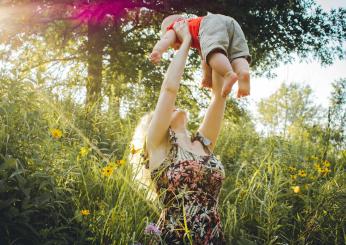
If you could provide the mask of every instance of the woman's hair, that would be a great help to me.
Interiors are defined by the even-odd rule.
[[[134,181],[136,181],[143,189],[148,191],[147,194],[147,198],[153,201],[158,197],[155,191],[154,183],[151,178],[149,169],[144,166],[149,164],[148,153],[146,147],[146,141],[148,130],[149,125],[152,119],[153,112],[149,112],[142,117],[139,122],[135,130],[131,143],[131,150],[129,158],[129,161],[132,167],[134,177]]]

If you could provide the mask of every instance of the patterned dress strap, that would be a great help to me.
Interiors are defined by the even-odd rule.
[[[201,133],[202,132],[197,131],[195,135],[193,137],[193,141],[196,140],[197,140],[203,145],[204,149],[206,149],[209,154],[211,153],[211,151],[209,147],[210,147],[212,143],[211,140],[210,140]]]
[[[177,145],[177,138],[175,133],[171,128],[171,127],[168,128],[169,134],[169,142],[173,145]]]
[[[169,141],[171,145],[169,152],[169,157],[171,160],[171,162],[174,162],[176,159],[178,152],[178,146],[176,134],[172,129],[170,126],[168,130],[169,132]]]

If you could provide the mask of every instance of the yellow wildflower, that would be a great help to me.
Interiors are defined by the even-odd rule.
[[[292,189],[294,193],[299,193],[300,191],[300,186],[293,186]]]
[[[56,129],[50,129],[50,130],[52,137],[58,139],[62,137],[62,131],[58,129],[54,128]]]
[[[314,156],[313,156],[309,159],[316,161],[318,160],[318,158]]]
[[[133,155],[140,151],[142,149],[135,149],[134,145],[131,145],[131,150],[130,151],[132,155]]]
[[[110,165],[105,166],[107,167],[102,168],[102,174],[107,177],[109,177],[113,172],[115,167]]]
[[[290,176],[292,180],[296,180],[297,179],[297,175],[290,175]]]
[[[90,211],[86,209],[80,211],[81,215],[86,216],[90,214]]]
[[[125,165],[126,161],[123,159],[119,160],[117,160],[117,164],[120,165]]]
[[[83,157],[87,155],[89,153],[90,149],[87,147],[81,147],[79,154]]]
[[[324,161],[323,165],[328,168],[328,166],[329,168],[331,164],[329,163],[331,162],[326,161]]]
[[[331,172],[331,170],[327,167],[323,167],[320,172],[324,175],[325,175]]]
[[[303,170],[299,170],[298,173],[299,176],[302,177],[306,177],[307,175],[307,173]]]
[[[315,169],[318,170],[321,168],[320,164],[319,163],[315,163],[314,166]]]

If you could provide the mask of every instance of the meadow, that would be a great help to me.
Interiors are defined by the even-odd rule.
[[[0,30],[0,244],[146,244],[159,238],[149,228],[159,217],[162,206],[158,200],[148,198],[148,190],[135,180],[134,165],[143,148],[134,145],[131,138],[142,115],[154,109],[164,73],[174,52],[170,51],[159,66],[150,65],[147,56],[158,37],[160,19],[169,11],[182,11],[194,14],[205,14],[206,8],[196,0],[182,5],[143,5],[154,1],[116,1],[110,6],[100,1],[79,6],[77,15],[66,16],[74,12],[70,8],[63,9],[52,1],[37,1],[38,7],[29,1],[11,1],[12,5],[0,5],[0,13],[16,13],[0,20],[9,20]],[[257,104],[258,117],[252,114],[246,102],[229,97],[221,134],[214,152],[225,166],[226,176],[219,198],[219,210],[227,244],[346,244],[346,140],[346,77],[334,81],[329,106],[324,108],[314,102],[312,88],[301,83],[284,84],[273,94]],[[345,59],[344,46],[339,46],[345,39],[344,8],[327,13],[319,11],[312,1],[285,1],[265,4],[261,1],[248,5],[235,1],[224,7],[225,14],[238,17],[244,28],[254,60],[252,65],[253,77],[264,74],[271,76],[270,70],[281,62],[289,61],[291,52],[298,53],[303,61],[309,55],[328,65],[336,58]],[[198,81],[194,81],[199,72],[198,53],[191,52],[177,101],[178,106],[189,110],[191,118],[189,126],[192,131],[196,130],[210,98],[210,91],[198,87]],[[216,11],[221,9],[214,3],[208,3],[209,9]],[[297,19],[298,27],[290,27],[290,18]],[[266,10],[266,15],[261,15],[256,9]],[[236,12],[232,6],[240,7]]]

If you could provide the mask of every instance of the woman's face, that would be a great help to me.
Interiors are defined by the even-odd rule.
[[[169,124],[173,127],[177,127],[186,126],[188,121],[188,112],[184,110],[178,108],[174,108],[173,111],[171,118],[171,124]]]

